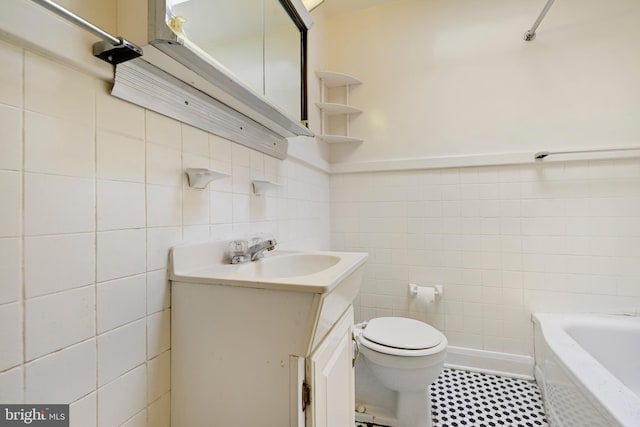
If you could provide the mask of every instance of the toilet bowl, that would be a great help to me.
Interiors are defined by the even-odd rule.
[[[356,325],[355,330],[360,349],[361,356],[356,363],[356,409],[360,413],[356,418],[396,427],[431,427],[431,406],[428,388],[437,378],[443,370],[447,344],[447,340],[444,334],[427,324],[413,319],[394,317],[374,318],[365,324]]]

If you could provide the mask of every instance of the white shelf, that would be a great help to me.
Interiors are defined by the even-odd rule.
[[[323,103],[316,103],[317,106],[326,113],[331,115],[338,114],[357,114],[362,113],[362,110],[352,106],[344,104],[321,102]]]
[[[258,195],[262,195],[271,190],[280,187],[280,185],[276,183],[270,181],[260,180],[253,180],[252,182],[254,194]]]
[[[350,91],[352,86],[361,85],[362,81],[352,76],[342,73],[327,71],[316,71],[316,75],[320,81],[320,101],[315,105],[320,109],[321,117],[321,131],[318,138],[328,143],[334,144],[343,143],[362,142],[362,139],[352,137],[350,134],[350,123],[353,115],[362,113],[361,109],[354,107],[350,105]],[[333,134],[329,134],[331,128],[328,124],[337,119],[334,116],[343,116],[344,122],[344,133],[340,135]],[[329,89],[344,87],[344,96],[341,100],[334,91]],[[336,97],[332,100],[339,100],[341,103],[330,102],[329,96]]]
[[[186,168],[185,171],[187,175],[188,179],[188,183],[190,188],[205,189],[209,183],[215,180],[225,178],[231,176],[230,174],[209,169],[205,168]]]
[[[318,135],[316,136],[325,142],[334,144],[335,143],[346,143],[359,142],[363,142],[363,139],[348,136],[340,135]]]
[[[316,76],[324,81],[325,87],[335,87],[342,86],[357,85],[362,84],[362,81],[352,76],[342,73],[333,72],[329,71],[316,71]]]

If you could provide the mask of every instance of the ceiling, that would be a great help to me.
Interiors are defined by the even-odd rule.
[[[327,15],[336,15],[377,6],[385,3],[389,3],[398,0],[325,0],[318,8],[322,8]]]

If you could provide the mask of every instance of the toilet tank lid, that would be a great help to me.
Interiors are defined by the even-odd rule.
[[[437,346],[442,340],[443,334],[426,323],[413,319],[397,317],[382,317],[371,319],[363,332],[363,336],[368,340],[387,347],[412,350],[428,349]]]

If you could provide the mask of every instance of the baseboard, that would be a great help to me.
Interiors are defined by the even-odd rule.
[[[534,358],[530,356],[479,350],[461,347],[449,346],[447,350],[447,356],[445,362],[445,366],[453,369],[460,369],[511,377],[524,379],[533,380]]]

